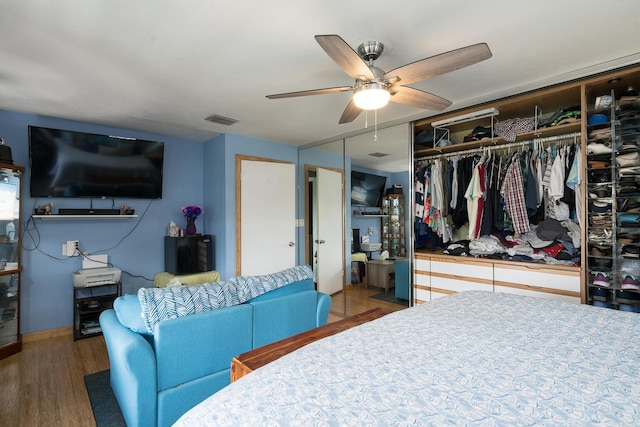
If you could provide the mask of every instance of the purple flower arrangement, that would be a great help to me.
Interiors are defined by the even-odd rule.
[[[204,211],[201,207],[197,206],[185,206],[183,207],[182,208],[182,212],[185,218],[190,219],[195,219],[200,215],[204,213]]]

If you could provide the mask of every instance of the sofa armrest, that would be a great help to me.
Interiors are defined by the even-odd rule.
[[[114,310],[110,309],[102,312],[100,316],[100,323],[108,352],[110,364],[110,383],[126,422],[129,427],[138,426],[157,426],[157,379],[155,354],[151,346],[143,336],[123,326],[118,320]]]
[[[330,310],[331,302],[331,297],[328,295],[317,291],[317,303],[316,307],[317,321],[317,327],[322,326],[326,324],[328,320],[328,315]]]

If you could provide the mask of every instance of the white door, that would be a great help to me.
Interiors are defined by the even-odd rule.
[[[315,206],[317,207],[317,241],[313,243],[317,253],[317,287],[319,291],[330,295],[343,290],[344,276],[344,237],[343,218],[344,214],[343,177],[341,173],[326,169],[318,168],[314,195],[317,195]]]
[[[269,161],[247,160],[242,159],[240,163],[240,170],[238,186],[240,195],[238,208],[240,213],[237,217],[239,223],[237,227],[239,236],[237,241],[239,257],[236,270],[238,275],[260,275],[272,273],[296,266],[295,230],[295,168],[294,164]]]

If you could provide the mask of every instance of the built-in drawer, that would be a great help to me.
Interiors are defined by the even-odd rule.
[[[418,272],[430,272],[431,268],[430,267],[430,259],[415,258],[414,267],[415,271]]]
[[[489,263],[455,259],[450,261],[435,260],[431,259],[431,284],[432,292],[439,292],[446,295],[448,291],[457,292],[474,290],[493,291],[493,266]]]
[[[581,293],[580,274],[579,269],[548,269],[536,267],[530,267],[519,265],[507,266],[509,265],[495,265],[494,272],[494,286],[496,292],[502,292],[533,296],[541,298],[561,300],[570,302],[581,303]]]
[[[431,300],[431,289],[430,285],[431,281],[430,272],[430,258],[426,257],[421,257],[419,254],[414,259],[414,291],[415,301],[418,303],[426,302]]]

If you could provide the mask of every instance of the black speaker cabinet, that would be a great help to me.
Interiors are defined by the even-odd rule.
[[[178,275],[183,274],[189,274],[208,271],[215,270],[215,256],[214,237],[210,235],[198,235],[194,236],[176,237],[165,236],[165,271]]]
[[[359,252],[361,251],[360,240],[360,229],[352,229],[352,253]]]

